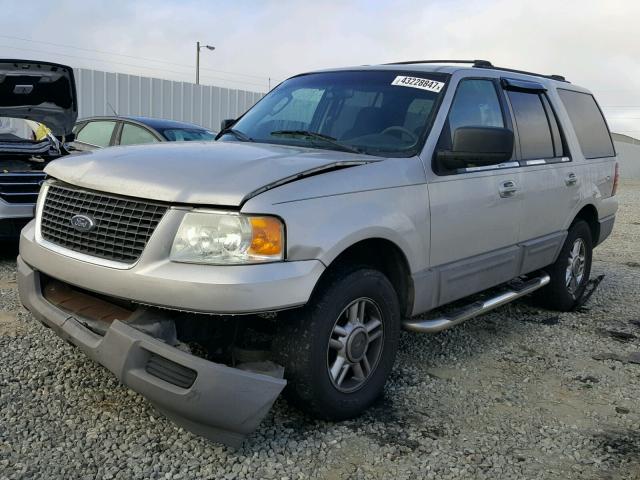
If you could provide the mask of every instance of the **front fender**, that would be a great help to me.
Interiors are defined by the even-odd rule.
[[[246,213],[279,215],[285,221],[287,240],[287,260],[317,259],[328,265],[342,252],[359,241],[376,238],[385,239],[397,245],[406,257],[412,272],[427,268],[430,236],[429,221],[429,199],[423,166],[417,157],[391,159],[325,173],[295,181],[265,192],[251,199],[243,206],[242,211]]]
[[[412,272],[427,268],[429,243],[428,204],[427,186],[423,184],[321,197],[273,205],[271,212],[285,219],[287,232],[287,260],[318,259],[326,265],[331,264],[334,259],[350,246],[362,240],[378,238],[387,240],[397,245],[406,257]]]

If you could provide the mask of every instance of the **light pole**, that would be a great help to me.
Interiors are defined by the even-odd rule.
[[[206,45],[202,45],[202,47],[199,41],[198,41],[196,47],[197,45],[196,64],[196,84],[199,84],[199,80],[200,58],[200,52],[201,48],[206,48],[211,51],[215,50],[215,46]]]

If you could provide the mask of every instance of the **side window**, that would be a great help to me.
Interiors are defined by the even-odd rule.
[[[558,93],[566,109],[575,131],[580,146],[585,158],[589,159],[614,156],[615,152],[609,131],[604,118],[592,95],[584,93],[562,89],[558,89]]]
[[[124,123],[120,140],[120,145],[135,145],[140,144],[153,143],[158,141],[154,135],[146,129],[129,123]]]
[[[521,156],[523,160],[553,158],[557,156],[562,156],[561,143],[557,146],[558,155],[554,146],[554,136],[560,137],[555,118],[552,111],[545,108],[546,99],[543,94],[532,92],[508,91],[507,94],[511,103],[520,142]],[[551,129],[550,117],[556,128],[557,134]]]
[[[440,138],[439,147],[445,149],[451,148],[456,129],[463,127],[504,127],[504,120],[497,92],[493,81],[481,79],[462,80],[459,84],[452,103],[444,129]]]
[[[94,121],[92,122],[88,122],[78,133],[76,140],[91,145],[101,147],[105,147],[109,146],[111,138],[116,122],[114,121]]]

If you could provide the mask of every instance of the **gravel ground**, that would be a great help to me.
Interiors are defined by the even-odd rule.
[[[640,182],[623,184],[620,194],[621,207],[613,236],[594,254],[593,276],[606,275],[583,312],[558,315],[521,301],[436,336],[403,335],[400,355],[383,399],[361,419],[335,424],[310,420],[280,400],[260,428],[239,451],[219,446],[182,430],[158,414],[143,398],[118,384],[111,375],[39,324],[19,306],[15,282],[15,251],[5,244],[0,260],[0,478],[183,478],[329,478],[541,479],[640,479],[640,364],[633,363],[633,353],[640,351]]]

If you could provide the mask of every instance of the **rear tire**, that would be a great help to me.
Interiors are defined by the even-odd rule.
[[[357,416],[370,406],[383,391],[384,385],[395,360],[400,329],[400,308],[397,294],[387,277],[378,271],[367,268],[359,268],[338,272],[324,281],[307,306],[299,310],[289,312],[279,323],[272,349],[275,361],[285,366],[285,378],[289,381],[284,395],[297,407],[317,417],[329,420],[343,420]]]
[[[591,231],[588,224],[582,220],[578,220],[571,225],[565,242],[555,263],[544,269],[551,277],[550,283],[544,288],[540,290],[537,296],[539,303],[548,308],[560,311],[571,311],[583,294],[589,280],[592,261],[592,240]]]

